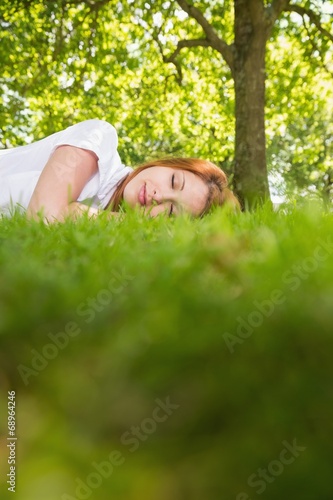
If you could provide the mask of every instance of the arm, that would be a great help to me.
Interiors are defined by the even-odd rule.
[[[62,220],[68,216],[74,218],[80,217],[82,214],[87,213],[90,218],[95,218],[101,211],[100,209],[94,208],[78,202],[71,202],[61,214],[61,217],[56,220]],[[110,218],[121,216],[119,212],[114,212],[107,210],[107,216],[110,220]]]
[[[50,157],[43,170],[38,181],[30,201],[27,212],[29,216],[36,217],[41,211],[45,219],[49,221],[56,220],[63,220],[67,215],[74,214],[78,215],[84,211],[94,216],[98,213],[97,209],[90,208],[82,204],[76,202],[77,199],[88,181],[98,171],[97,157],[93,152],[72,146],[65,145],[57,148]]]

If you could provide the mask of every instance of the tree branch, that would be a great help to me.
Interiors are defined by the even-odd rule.
[[[163,60],[166,63],[173,63],[176,68],[178,75],[177,81],[181,86],[183,76],[182,73],[181,63],[177,60],[177,56],[182,49],[187,47],[206,46],[204,47],[210,46],[210,42],[206,39],[193,39],[191,40],[181,40],[178,42],[176,50],[168,57],[164,56],[162,51],[162,47],[160,46],[161,51]]]
[[[325,64],[325,59],[320,49],[317,45],[314,39],[315,38],[311,36],[311,33],[305,21],[304,16],[303,19],[303,24],[308,36],[310,44],[311,44],[313,51],[317,51],[318,52],[320,61],[322,66],[328,74],[329,73],[333,78],[333,74],[329,67]]]
[[[268,7],[265,9],[267,21],[267,38],[268,38],[274,25],[276,21],[280,16],[283,11],[287,9],[290,3],[290,0],[273,0],[272,4]]]
[[[201,11],[197,8],[187,2],[187,0],[176,0],[180,7],[191,17],[195,19],[202,28],[206,35],[207,40],[209,43],[209,45],[220,53],[227,63],[232,71],[234,63],[233,49],[232,45],[228,45],[225,41],[220,38],[215,30],[211,24],[207,20]]]
[[[319,31],[326,37],[332,41],[333,41],[333,34],[323,27],[321,23],[320,16],[311,10],[297,5],[289,5],[283,10],[290,12],[295,12],[304,18],[305,14],[309,18],[310,22],[315,25],[318,30]]]
[[[173,53],[169,56],[167,57],[163,57],[164,61],[165,62],[169,62],[174,63],[175,59],[182,49],[185,48],[201,46],[206,47],[211,45],[209,41],[206,39],[192,39],[188,40],[182,40],[178,41],[177,47]]]

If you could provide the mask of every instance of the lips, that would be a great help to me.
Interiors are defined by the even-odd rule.
[[[146,186],[144,183],[139,192],[138,199],[141,206],[145,206],[146,204]]]

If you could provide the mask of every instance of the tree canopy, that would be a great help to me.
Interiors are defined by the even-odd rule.
[[[95,1],[61,0],[50,2],[35,0],[4,1],[0,6],[1,38],[0,50],[2,95],[0,103],[2,147],[10,147],[41,138],[80,120],[95,117],[108,120],[116,126],[120,139],[120,152],[124,162],[133,165],[154,157],[167,155],[208,157],[232,175],[235,170],[235,93],[232,67],[225,60],[224,48],[219,52],[218,39],[230,48],[234,48],[235,4],[261,5],[266,16],[275,7],[278,14],[266,43],[266,98],[265,102],[267,161],[271,182],[279,192],[294,195],[312,193],[331,200],[333,119],[332,63],[332,24],[333,2],[320,0],[274,1],[252,0],[248,2],[228,0],[196,3],[192,6],[185,1]],[[215,36],[206,34],[204,21]],[[253,26],[255,17],[251,10]]]

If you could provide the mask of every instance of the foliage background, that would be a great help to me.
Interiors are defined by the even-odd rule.
[[[172,55],[178,40],[189,37],[198,38],[203,34],[196,23],[174,1],[140,2],[99,1],[92,2],[63,1],[50,2],[17,0],[2,2],[0,7],[1,35],[0,51],[2,96],[0,102],[1,123],[0,136],[3,147],[13,146],[41,138],[78,121],[95,117],[108,120],[115,125],[120,137],[120,152],[124,162],[133,166],[147,159],[165,154],[208,157],[232,174],[234,138],[234,91],[230,73],[220,54],[210,48],[196,47],[179,53],[181,74],[173,64],[163,63],[162,58]],[[298,194],[325,197],[332,178],[333,71],[331,41],[323,36],[309,20],[295,13],[285,13],[277,22],[268,44],[266,114],[267,156],[271,185],[282,195],[293,197]],[[199,7],[228,44],[232,41],[233,1],[198,3]],[[319,14],[323,27],[332,31],[333,5],[331,1],[308,0],[303,4]]]

